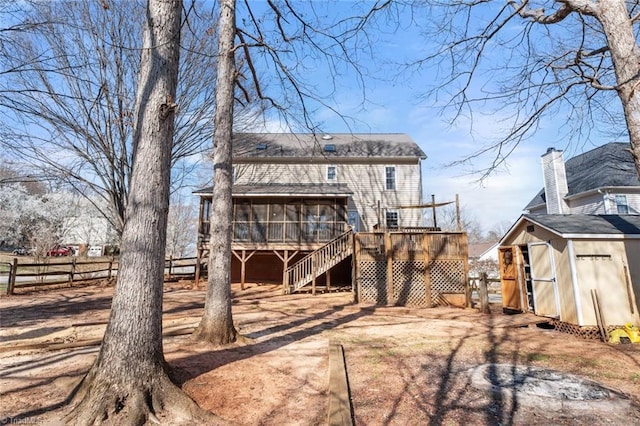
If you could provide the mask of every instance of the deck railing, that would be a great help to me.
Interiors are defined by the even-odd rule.
[[[315,283],[315,279],[327,271],[352,254],[353,250],[352,231],[350,228],[348,230],[322,247],[306,256],[290,267],[286,269],[284,276],[285,283],[284,287],[289,291],[294,292],[311,283]],[[315,285],[313,290],[315,291]]]

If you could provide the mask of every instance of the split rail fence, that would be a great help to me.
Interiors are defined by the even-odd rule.
[[[20,258],[13,258],[12,263],[4,262],[0,263],[0,292],[9,295],[14,294],[16,289],[30,287],[59,286],[65,284],[71,285],[78,282],[102,279],[112,280],[117,274],[119,263],[117,258],[112,257],[95,260],[87,260],[75,258],[60,260],[60,258],[49,258],[40,261],[27,259],[22,263]],[[188,258],[170,258],[165,260],[165,279],[195,277],[196,261],[195,257]]]

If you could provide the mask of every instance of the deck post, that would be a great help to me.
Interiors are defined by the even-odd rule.
[[[393,281],[393,254],[391,236],[390,232],[385,232],[384,237],[385,253],[387,264],[387,304],[393,304],[395,300]]]
[[[246,250],[243,249],[241,253],[242,253],[241,260],[241,290],[245,290],[245,282],[246,262]]]
[[[331,268],[329,268],[326,272],[326,284],[327,292],[330,292],[331,290]]]

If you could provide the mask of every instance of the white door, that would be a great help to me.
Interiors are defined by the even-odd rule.
[[[534,313],[537,315],[556,318],[560,317],[559,303],[559,299],[552,248],[550,244],[545,241],[540,243],[531,243],[528,245],[529,257],[531,268],[531,276],[534,304]]]

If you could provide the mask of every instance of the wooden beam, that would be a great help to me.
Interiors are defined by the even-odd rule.
[[[393,259],[391,235],[389,232],[385,232],[384,236],[385,254],[387,266],[387,304],[391,304],[395,300],[393,280]]]
[[[327,424],[330,426],[353,426],[352,408],[349,395],[350,395],[344,355],[344,351],[343,346],[332,341],[329,346],[329,405],[328,420]]]

